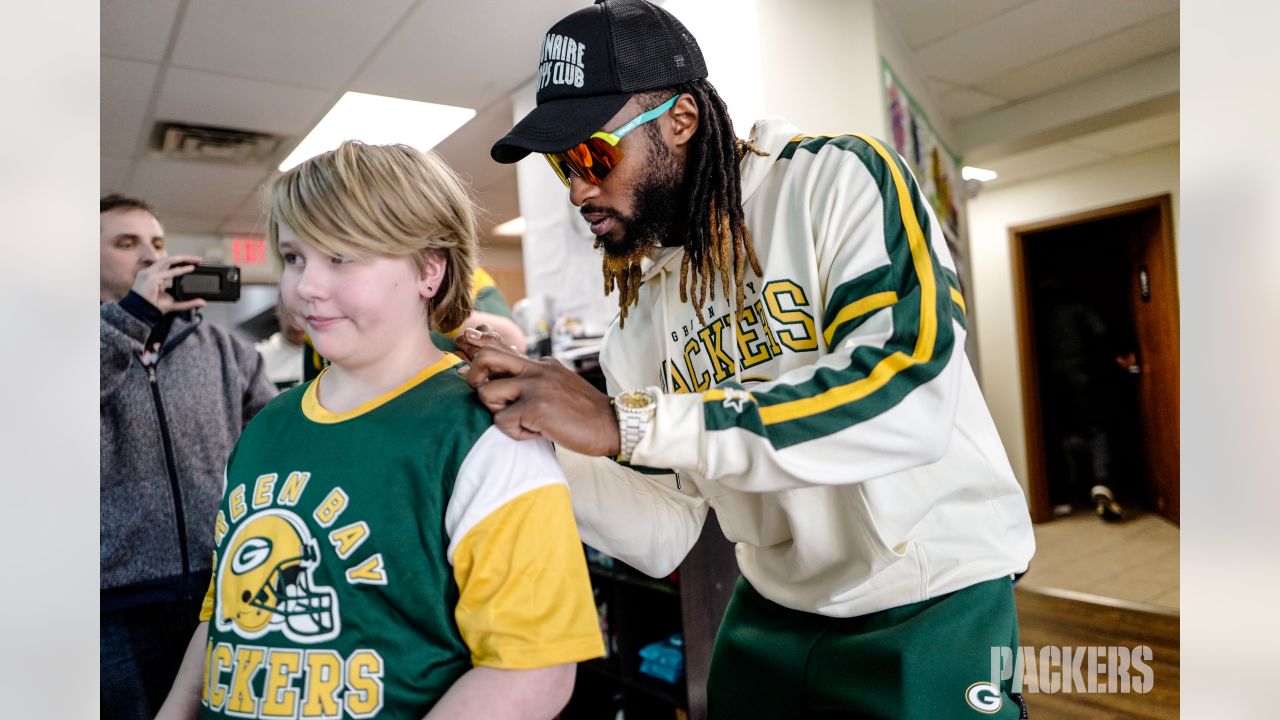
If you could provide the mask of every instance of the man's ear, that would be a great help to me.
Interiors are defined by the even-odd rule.
[[[687,144],[695,135],[700,123],[700,112],[696,101],[690,93],[682,93],[669,113],[671,120],[669,125],[672,135],[671,140],[674,145],[679,146]]]
[[[418,282],[418,289],[420,296],[426,299],[433,298],[442,291],[441,285],[446,272],[447,262],[443,254],[435,250],[427,250],[422,255],[424,267]]]

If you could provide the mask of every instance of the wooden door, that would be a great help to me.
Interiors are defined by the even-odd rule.
[[[1146,451],[1146,482],[1157,512],[1177,523],[1180,517],[1179,438],[1180,419],[1179,412],[1179,303],[1176,262],[1173,244],[1171,200],[1167,195],[1155,199],[1152,206],[1135,217],[1135,241],[1132,246],[1132,305],[1138,344],[1138,361],[1142,372],[1138,379],[1143,438]]]
[[[1131,301],[1141,369],[1139,384],[1140,433],[1143,444],[1145,485],[1157,511],[1177,523],[1180,516],[1179,439],[1179,302],[1171,202],[1168,194],[1009,229],[1016,307],[1019,328],[1030,507],[1033,522],[1052,520],[1040,386],[1039,358],[1036,351],[1031,272],[1024,245],[1036,235],[1102,221],[1122,220],[1128,226],[1124,243],[1131,267]]]

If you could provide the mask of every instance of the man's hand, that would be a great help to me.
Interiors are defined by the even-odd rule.
[[[176,255],[162,258],[138,271],[132,290],[163,313],[178,312],[205,306],[207,302],[202,299],[196,299],[178,302],[166,291],[173,278],[191,272],[202,260],[200,256]]]
[[[620,439],[616,417],[608,397],[552,357],[534,361],[522,357],[492,338],[484,338],[474,343],[470,369],[465,373],[469,384],[476,389],[481,400],[494,415],[495,425],[506,434],[517,440],[543,436],[564,447],[587,456],[615,456],[620,451]]]

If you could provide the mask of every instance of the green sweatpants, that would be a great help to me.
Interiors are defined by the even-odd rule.
[[[1010,694],[1011,680],[998,689],[991,684],[991,648],[1018,646],[1018,624],[1011,584],[1007,577],[986,581],[943,596],[858,617],[834,618],[788,609],[764,598],[744,579],[740,578],[717,634],[707,686],[709,720],[781,719],[830,720],[840,719],[945,720],[951,718],[1019,719],[1021,707]]]

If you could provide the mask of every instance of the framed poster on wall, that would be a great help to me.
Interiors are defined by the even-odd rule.
[[[885,87],[886,109],[894,147],[910,164],[920,186],[940,221],[953,252],[964,246],[963,200],[958,194],[964,190],[960,172],[961,161],[937,135],[927,115],[901,83],[883,57],[881,61]]]

